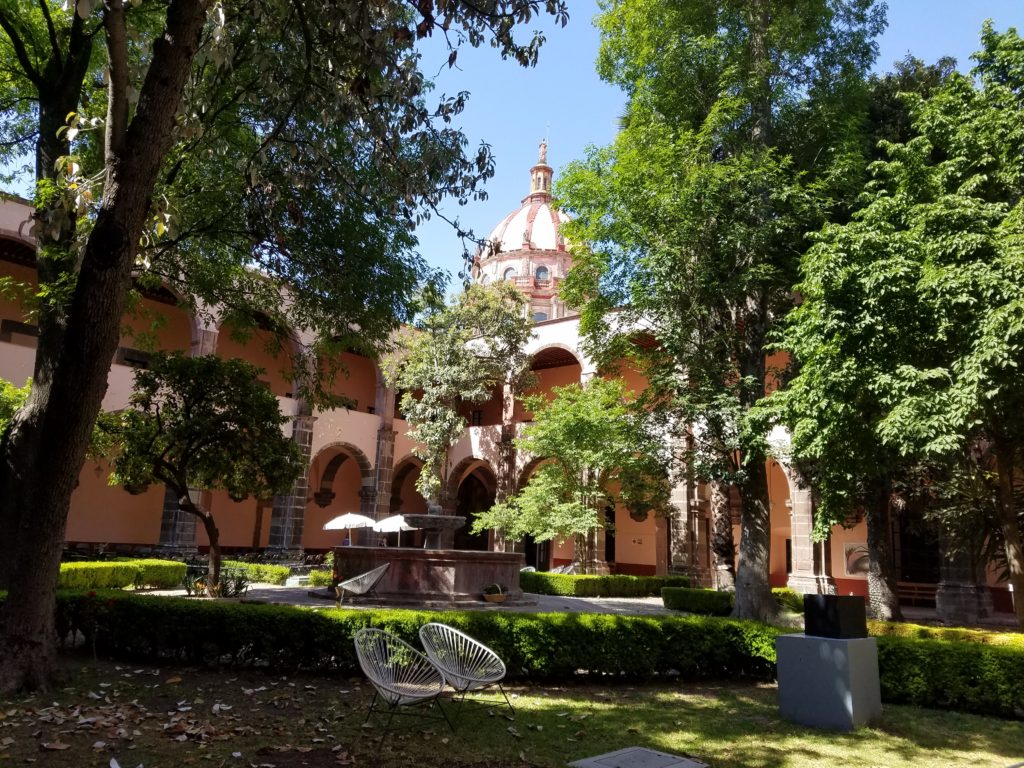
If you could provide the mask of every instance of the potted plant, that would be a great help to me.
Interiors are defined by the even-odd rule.
[[[483,596],[486,601],[497,603],[501,603],[505,601],[506,597],[506,589],[501,584],[493,583],[483,587]]]

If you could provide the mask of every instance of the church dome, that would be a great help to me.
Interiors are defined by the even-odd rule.
[[[547,163],[547,140],[540,143],[538,161],[530,170],[530,191],[518,208],[510,213],[492,230],[485,243],[477,253],[472,274],[474,281],[483,284],[500,281],[512,281],[527,297],[530,316],[537,322],[557,319],[566,316],[566,309],[557,292],[571,265],[571,256],[560,227],[571,217],[553,208],[551,192],[552,169]]]
[[[530,169],[531,179],[530,193],[523,199],[520,207],[510,213],[491,231],[482,257],[498,255],[515,251],[566,251],[566,246],[560,230],[562,223],[569,220],[569,216],[561,211],[556,211],[551,203],[552,168],[547,165],[547,144],[545,140],[540,146],[538,162]]]

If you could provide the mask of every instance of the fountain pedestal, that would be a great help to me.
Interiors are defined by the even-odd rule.
[[[460,550],[354,546],[334,548],[335,569],[342,579],[353,577],[388,562],[390,567],[375,591],[381,601],[399,604],[420,604],[434,602],[446,605],[468,602],[483,602],[482,592],[485,586],[498,582],[509,590],[506,604],[525,602],[519,583],[519,571],[525,564],[524,554],[518,553]]]
[[[424,549],[431,550],[451,549],[454,531],[465,526],[466,518],[462,516],[453,516],[431,513],[427,514],[408,514],[404,515],[405,522],[414,528],[422,530],[425,534]]]

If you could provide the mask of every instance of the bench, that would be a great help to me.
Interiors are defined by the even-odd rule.
[[[897,582],[897,594],[902,604],[913,606],[924,606],[935,607],[936,599],[937,584],[910,582],[901,582]]]

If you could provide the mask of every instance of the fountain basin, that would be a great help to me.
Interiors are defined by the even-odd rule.
[[[334,547],[335,569],[342,580],[364,573],[386,562],[391,566],[375,590],[381,601],[397,603],[424,602],[458,603],[483,601],[482,593],[485,586],[496,583],[508,588],[507,603],[524,602],[523,593],[519,585],[519,571],[526,564],[523,553],[392,547],[356,547]]]

